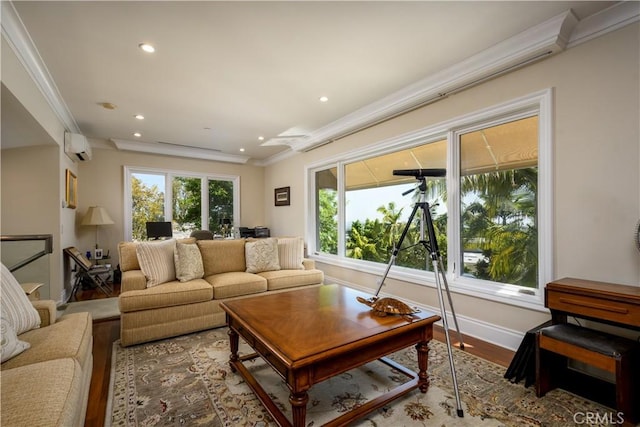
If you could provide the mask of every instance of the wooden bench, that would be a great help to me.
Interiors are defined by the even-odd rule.
[[[537,396],[542,397],[549,391],[557,387],[564,377],[567,370],[568,359],[572,359],[612,374],[615,380],[615,409],[624,414],[625,425],[634,425],[638,420],[638,400],[637,383],[639,382],[638,371],[639,344],[635,341],[614,335],[570,324],[563,323],[549,326],[540,329],[536,335],[536,378],[535,387]]]

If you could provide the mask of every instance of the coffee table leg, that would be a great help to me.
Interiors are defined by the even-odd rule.
[[[306,391],[302,391],[304,392],[291,393],[289,400],[292,406],[293,427],[304,427],[306,418],[306,408],[308,401],[308,395]]]
[[[428,357],[429,349],[428,342],[421,342],[416,345],[418,356],[418,365],[419,369],[418,376],[418,384],[419,388],[422,393],[426,393],[428,389],[429,385],[429,380],[427,371],[428,367]]]
[[[230,340],[230,360],[229,360],[231,371],[235,373],[236,372],[235,363],[237,363],[239,359],[238,355],[239,345],[239,337],[238,333],[233,330],[234,329],[229,328],[228,333]]]

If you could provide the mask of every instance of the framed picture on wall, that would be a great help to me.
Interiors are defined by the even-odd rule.
[[[65,199],[66,207],[73,209],[77,208],[77,178],[75,174],[68,169],[66,171],[66,184]]]
[[[286,206],[290,205],[290,187],[283,187],[279,188],[274,189],[274,196],[275,206]]]

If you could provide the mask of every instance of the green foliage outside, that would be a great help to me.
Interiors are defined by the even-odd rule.
[[[231,220],[231,224],[233,224],[233,181],[228,181],[210,180],[208,184],[209,204],[209,229],[216,234],[222,234],[223,230],[220,224],[221,220],[226,218]]]
[[[318,191],[318,233],[319,251],[324,253],[333,254],[337,254],[338,246],[337,199],[337,192],[334,190],[322,189]]]
[[[474,265],[464,265],[465,274],[481,279],[536,288],[538,264],[536,208],[537,182],[537,167],[464,176],[461,182],[461,200],[469,200],[473,202],[461,206],[461,238],[464,252],[482,252],[483,258]],[[387,264],[406,224],[400,220],[403,209],[397,209],[393,202],[379,207],[377,211],[382,215],[382,219],[368,219],[353,222],[346,236],[346,257]],[[337,191],[320,190],[319,195],[319,243],[321,252],[337,254]],[[432,270],[428,252],[420,242],[419,219],[419,209],[396,257],[396,265],[415,269]],[[447,255],[447,213],[437,215],[431,212],[439,249],[446,269]],[[432,181],[426,192],[428,200],[446,200],[445,181]]]
[[[173,193],[172,198],[173,226],[175,230],[185,233],[189,233],[194,230],[201,229],[201,215],[202,208],[201,197],[201,178],[174,177],[172,184]]]
[[[137,241],[146,240],[146,221],[164,221],[164,193],[160,191],[156,185],[149,187],[145,186],[140,179],[132,175],[131,180],[132,186],[131,190],[132,200],[132,240]]]
[[[174,177],[172,184],[172,193],[173,230],[187,234],[194,230],[202,228],[201,178]],[[132,175],[132,240],[146,240],[146,221],[164,221],[164,202],[165,194],[155,185],[148,187],[138,178]],[[220,220],[227,217],[233,224],[233,181],[224,181],[210,180],[208,184],[209,196],[209,229],[216,234],[221,234]]]

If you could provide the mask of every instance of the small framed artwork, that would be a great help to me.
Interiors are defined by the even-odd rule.
[[[275,206],[286,206],[290,205],[290,187],[283,187],[279,188],[274,189],[274,196]]]
[[[68,169],[66,171],[66,184],[65,199],[66,207],[73,209],[77,208],[77,178],[75,174]]]
[[[103,250],[98,248],[96,249],[95,250],[95,259],[97,260],[101,260],[103,257]]]

